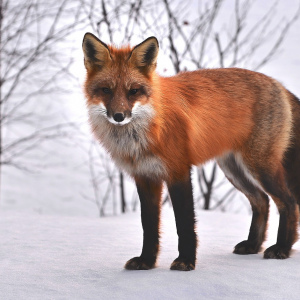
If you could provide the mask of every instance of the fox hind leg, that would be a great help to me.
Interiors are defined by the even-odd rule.
[[[262,244],[266,237],[266,233],[269,211],[269,198],[265,193],[258,190],[256,195],[247,195],[251,205],[252,209],[252,219],[248,237],[248,239],[237,244],[235,247],[233,252],[236,254],[255,254],[259,252]]]
[[[277,206],[280,215],[278,233],[277,240],[276,244],[272,246],[265,250],[264,254],[264,258],[268,258],[283,259],[288,258],[293,244],[297,241],[298,237],[299,206],[287,186],[287,182],[284,168],[281,164],[276,171],[271,174],[264,171],[260,173],[261,182],[264,188],[272,198]]]
[[[234,253],[243,254],[249,254],[249,248],[245,252],[246,246],[251,241],[257,240],[261,243],[264,239],[267,221],[268,207],[268,199],[265,193],[271,196],[277,206],[280,216],[277,240],[276,244],[265,250],[264,254],[264,258],[270,258],[281,259],[288,258],[293,244],[297,241],[298,233],[299,207],[294,196],[292,194],[287,185],[287,178],[285,170],[281,163],[275,164],[268,160],[262,161],[260,165],[256,162],[256,167],[252,169],[250,174],[248,166],[255,165],[246,162],[237,155],[231,154],[226,157],[226,159],[222,159],[219,163],[227,176],[249,199],[253,210],[253,217],[248,240],[240,243],[235,247]],[[256,192],[250,193],[254,186]]]
[[[269,197],[249,178],[249,174],[246,168],[238,161],[233,153],[230,154],[218,159],[218,164],[232,184],[239,190],[244,193],[250,202],[253,214],[249,232],[248,239],[241,242],[236,245],[233,252],[236,254],[256,254],[260,250],[261,246],[265,239],[269,212]]]

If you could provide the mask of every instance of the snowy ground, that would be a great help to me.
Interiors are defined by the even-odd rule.
[[[188,272],[170,271],[168,267],[177,254],[177,241],[173,215],[170,209],[166,207],[163,211],[162,233],[162,247],[157,268],[149,271],[125,271],[123,266],[127,259],[140,253],[142,240],[142,232],[138,213],[131,213],[118,217],[109,217],[100,219],[81,217],[46,216],[11,212],[0,212],[0,299],[299,299],[300,291],[299,279],[300,261],[300,242],[296,244],[291,258],[283,261],[271,260],[263,260],[262,253],[248,256],[239,256],[231,253],[234,245],[246,237],[250,220],[249,216],[200,211],[198,215],[198,232],[200,240],[198,251],[198,262],[195,271]],[[270,246],[275,240],[278,221],[275,214],[271,221],[268,240],[264,247]]]

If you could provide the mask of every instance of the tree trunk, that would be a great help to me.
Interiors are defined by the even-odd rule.
[[[126,207],[125,194],[124,181],[124,177],[123,172],[120,172],[120,189],[121,205],[121,209],[122,213],[125,213],[126,211]]]
[[[210,208],[211,201],[211,197],[213,190],[214,187],[213,186],[215,181],[216,169],[217,166],[216,163],[214,163],[212,172],[210,180],[208,180],[204,169],[198,170],[198,180],[201,192],[204,198],[204,210],[209,210]],[[201,185],[204,184],[205,186],[205,188]],[[201,176],[202,174],[202,178]]]

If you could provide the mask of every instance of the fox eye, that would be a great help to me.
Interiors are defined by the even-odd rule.
[[[111,94],[111,89],[106,87],[105,87],[103,88],[102,89],[103,93],[106,94]]]
[[[138,89],[133,89],[129,90],[129,95],[133,95],[138,94],[136,93],[140,90]]]

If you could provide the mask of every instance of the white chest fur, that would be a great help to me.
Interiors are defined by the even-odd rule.
[[[96,105],[91,105],[89,108],[89,117],[92,129],[96,137],[106,149],[108,151],[118,167],[124,170],[132,176],[144,176],[152,178],[165,178],[166,174],[166,169],[163,163],[159,157],[153,155],[149,150],[149,142],[147,135],[149,124],[154,113],[151,106],[143,105],[138,112],[134,112],[130,122],[124,126],[120,126],[110,123],[106,116],[106,113],[103,109]]]

